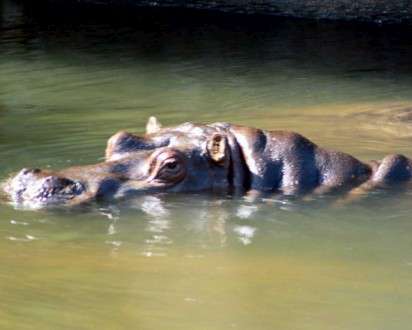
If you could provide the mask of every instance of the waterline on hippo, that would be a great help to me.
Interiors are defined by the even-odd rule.
[[[163,128],[156,118],[151,117],[146,128],[146,134],[142,137],[126,132],[118,132],[108,140],[104,162],[93,165],[73,167],[57,171],[34,169],[23,169],[15,176],[6,181],[3,188],[11,202],[17,207],[30,208],[38,208],[54,206],[73,206],[100,200],[117,200],[144,193],[173,192],[220,192],[232,194],[254,196],[267,193],[276,193],[288,196],[308,196],[328,194],[339,191],[347,202],[374,190],[387,187],[403,187],[412,180],[412,160],[402,155],[389,155],[380,161],[362,162],[345,153],[323,149],[297,133],[284,131],[267,131],[224,123],[216,123],[205,125],[186,123],[175,127]]]

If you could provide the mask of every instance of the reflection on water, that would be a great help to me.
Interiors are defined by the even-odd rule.
[[[107,216],[108,210],[89,211],[85,213],[17,212],[7,208],[2,211],[2,234],[5,239],[1,244],[1,322],[3,329],[27,322],[29,327],[64,328],[87,328],[92,324],[96,327],[111,328],[139,326],[144,329],[219,328],[232,327],[246,329],[253,327],[271,329],[274,325],[289,329],[303,328],[374,329],[380,326],[401,329],[410,322],[411,269],[409,200],[396,200],[385,206],[371,208],[364,204],[344,209],[319,209],[297,203],[292,212],[267,202],[249,205],[244,201],[194,197],[188,207],[187,196],[165,196],[143,202],[169,209],[167,213],[149,213],[136,207],[122,207],[118,217]],[[254,215],[247,218],[241,210],[253,205]],[[16,220],[7,222],[12,216]]]
[[[0,204],[0,328],[5,329],[231,329],[407,329],[411,321],[412,282],[411,191],[393,196],[385,192],[377,192],[364,201],[340,208],[331,207],[328,198],[302,202],[270,195],[262,199],[196,195],[169,195],[143,196],[134,200],[112,205],[93,205],[83,210],[19,211],[4,203]],[[100,161],[107,138],[119,128],[142,132],[147,117],[155,114],[167,125],[189,120],[204,122],[225,121],[267,128],[297,130],[322,145],[347,151],[363,159],[379,158],[388,153],[399,152],[412,156],[411,124],[412,92],[412,50],[409,28],[403,28],[256,19],[243,20],[231,17],[189,16],[149,11],[117,20],[104,16],[92,20],[87,16],[43,16],[11,1],[1,1],[0,9],[0,179],[25,166],[57,168]]]

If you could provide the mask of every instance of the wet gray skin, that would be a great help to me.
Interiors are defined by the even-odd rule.
[[[277,131],[268,131],[222,123],[203,125],[187,123],[171,128],[162,128],[159,122],[153,117],[148,122],[146,135],[142,137],[126,132],[118,132],[109,139],[106,150],[106,161],[95,165],[75,167],[53,172],[36,169],[23,169],[17,175],[6,182],[4,189],[14,204],[34,208],[56,205],[76,205],[99,199],[117,199],[140,193],[209,191],[230,192],[240,194],[247,192],[276,192],[288,195],[323,194],[338,190],[347,191],[347,200],[374,189],[409,182],[412,176],[412,161],[403,155],[389,155],[381,161],[362,162],[347,154],[323,149],[302,136],[293,132]]]

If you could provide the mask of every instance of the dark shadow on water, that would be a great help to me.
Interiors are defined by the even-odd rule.
[[[412,72],[412,44],[410,43],[411,27],[389,26],[384,27],[365,24],[339,23],[254,16],[243,16],[171,9],[138,9],[134,10],[110,9],[103,7],[73,7],[49,6],[41,2],[17,2],[8,1],[8,6],[3,6],[3,19],[10,16],[7,11],[12,11],[15,19],[7,20],[8,29],[14,30],[14,37],[21,46],[27,50],[37,49],[50,51],[65,48],[81,52],[105,54],[109,56],[125,56],[142,58],[150,61],[163,60],[172,60],[176,58],[194,59],[201,58],[213,66],[223,66],[234,61],[245,61],[251,68],[278,63],[304,69],[310,67],[327,73],[343,75],[349,79],[357,79],[359,75],[392,73],[404,74]],[[0,44],[13,42],[13,33],[2,42],[0,33]]]

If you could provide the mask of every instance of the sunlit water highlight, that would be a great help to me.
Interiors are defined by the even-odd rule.
[[[410,191],[393,197],[379,191],[363,202],[340,208],[331,207],[328,198],[312,201],[287,200],[275,196],[259,201],[201,194],[145,196],[117,204],[92,205],[83,210],[20,211],[3,202],[0,207],[0,329],[340,329],[408,329],[412,321],[412,195]],[[412,64],[411,31],[374,27],[291,21],[270,22],[252,20],[244,21],[225,19],[210,22],[210,17],[177,18],[152,15],[130,21],[62,21],[36,16],[9,2],[2,2],[0,29],[0,179],[25,166],[61,168],[75,164],[93,163],[101,160],[107,138],[121,128],[141,133],[148,116],[156,115],[167,125],[189,120],[201,122],[226,121],[265,128],[297,130],[321,145],[349,152],[362,159],[380,158],[387,153],[400,152],[412,156]]]

